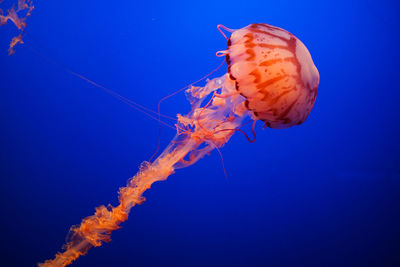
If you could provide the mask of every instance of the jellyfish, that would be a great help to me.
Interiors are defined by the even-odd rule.
[[[20,32],[18,36],[13,37],[9,45],[9,50],[8,48],[9,55],[15,54],[15,46],[18,44],[23,44],[23,34],[27,25],[26,20],[31,14],[34,8],[33,4],[33,0],[18,0],[17,7],[16,9],[14,5],[9,9],[7,11],[7,15],[4,15],[4,11],[0,8],[0,26],[6,24],[10,20],[17,28],[19,32]],[[25,14],[20,14],[25,11]]]
[[[218,24],[218,28],[227,40],[227,50],[217,52],[217,56],[224,56],[228,66],[227,71],[223,76],[208,80],[204,86],[192,86],[185,91],[192,110],[186,115],[177,114],[176,136],[159,156],[151,162],[146,161],[141,165],[137,174],[128,180],[127,185],[119,189],[118,196],[119,204],[115,206],[100,206],[95,209],[94,215],[84,218],[80,224],[71,227],[63,251],[56,254],[54,258],[39,264],[39,266],[66,266],[88,252],[90,248],[100,246],[105,242],[111,242],[111,232],[120,228],[121,223],[127,220],[132,207],[146,201],[142,193],[151,188],[153,183],[165,180],[178,169],[190,166],[212,151],[225,145],[236,131],[245,124],[244,119],[249,118],[254,121],[262,121],[266,128],[284,129],[301,124],[306,120],[315,102],[319,81],[319,74],[306,47],[297,37],[285,30],[271,25],[261,23],[251,24],[236,31]],[[228,39],[222,29],[232,34]]]

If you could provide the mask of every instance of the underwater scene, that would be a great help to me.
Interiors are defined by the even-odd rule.
[[[398,110],[400,57],[400,2],[391,0],[321,1],[223,1],[68,1],[2,0],[0,4],[0,84],[1,162],[0,166],[1,248],[0,266],[212,266],[328,266],[400,266],[400,114]]]

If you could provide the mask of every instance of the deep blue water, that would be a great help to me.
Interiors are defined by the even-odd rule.
[[[240,28],[254,22],[264,22],[284,28],[298,36],[309,49],[321,76],[319,92],[313,111],[304,125],[283,130],[263,129],[258,123],[256,143],[250,145],[242,135],[236,135],[221,149],[229,179],[224,177],[219,156],[216,152],[188,168],[179,170],[166,181],[155,184],[145,195],[147,200],[143,205],[135,207],[123,228],[113,233],[112,242],[91,250],[88,255],[79,259],[73,266],[400,266],[400,113],[398,109],[400,94],[399,74],[400,66],[400,5],[398,1],[143,1],[57,1],[41,0],[29,20],[24,46],[19,46],[14,56],[7,56],[8,41],[17,33],[11,24],[0,27],[0,144],[1,266],[31,266],[52,256],[60,250],[70,226],[93,213],[96,206],[117,202],[117,191],[154,152],[157,141],[157,123],[101,90],[75,77],[48,61],[47,57],[139,103],[155,108],[161,98],[201,77],[219,65],[222,59],[214,57],[216,51],[225,49],[226,41],[215,28],[220,23],[232,28]],[[190,111],[185,96],[181,94],[163,103],[163,112],[172,115]],[[170,128],[162,128],[162,147],[176,134]],[[35,54],[32,49],[40,50],[46,56]],[[5,8],[12,0],[6,0],[1,5]],[[227,71],[225,66],[214,77]]]

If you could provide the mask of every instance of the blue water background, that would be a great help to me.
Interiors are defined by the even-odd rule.
[[[313,110],[304,125],[284,130],[263,130],[259,122],[257,129],[257,141],[252,145],[238,133],[221,149],[229,179],[224,177],[219,154],[214,152],[191,167],[179,170],[166,181],[155,184],[145,195],[147,202],[134,208],[123,229],[113,232],[111,243],[91,250],[88,255],[79,259],[74,266],[400,266],[400,123],[398,106],[400,95],[399,71],[400,67],[400,5],[398,1],[117,1],[55,1],[43,0],[36,3],[36,8],[28,21],[26,45],[18,47],[15,56],[7,56],[7,44],[17,31],[11,24],[0,27],[0,150],[1,266],[30,266],[54,256],[61,248],[70,227],[93,213],[96,206],[117,203],[117,191],[154,152],[157,141],[157,123],[101,90],[75,77],[48,61],[47,57],[139,103],[155,109],[159,99],[205,75],[219,65],[222,59],[215,57],[215,51],[226,49],[226,41],[216,29],[218,23],[237,29],[256,22],[268,23],[284,28],[298,36],[310,50],[321,77],[319,93]],[[162,109],[165,114],[187,113],[190,109],[183,93],[164,102]],[[162,131],[162,148],[166,146],[176,132],[164,127]],[[227,70],[225,65],[214,77],[221,76]],[[45,56],[36,55],[32,49],[40,50]],[[5,0],[1,5],[6,8],[12,2]]]

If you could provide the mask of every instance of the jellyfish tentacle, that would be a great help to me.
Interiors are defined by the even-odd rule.
[[[234,132],[226,129],[239,127],[245,116],[238,116],[234,111],[237,105],[241,105],[244,98],[240,99],[235,96],[217,99],[225,102],[224,106],[213,97],[202,107],[201,103],[210,95],[232,94],[234,90],[230,83],[226,83],[227,75],[207,81],[206,86],[187,89],[186,93],[191,96],[193,111],[186,116],[178,115],[177,134],[165,150],[152,162],[144,162],[136,175],[127,181],[127,185],[119,190],[119,205],[115,207],[109,206],[101,206],[97,208],[94,215],[84,218],[80,224],[72,227],[67,242],[64,246],[64,251],[57,254],[54,259],[45,262],[39,267],[60,266],[65,266],[70,264],[75,260],[88,252],[90,248],[100,246],[105,242],[111,242],[111,232],[120,228],[120,224],[128,219],[131,208],[146,201],[142,194],[151,187],[154,182],[163,181],[177,169],[186,167],[193,164],[213,150],[222,147],[230,138]],[[183,128],[185,132],[178,132]]]
[[[225,178],[228,179],[228,175],[226,170],[223,156],[221,151],[213,142],[214,147],[218,153],[219,156],[221,160],[221,163]]]
[[[142,113],[154,120],[158,121],[159,119],[155,117],[159,115],[159,113],[126,97],[109,88],[102,85],[88,78],[83,75],[72,70],[60,62],[60,61],[53,57],[48,55],[48,53],[44,53],[38,49],[34,48],[29,45],[26,45],[27,48],[48,62],[60,68],[64,71],[96,87],[101,89],[108,94],[109,94],[117,99],[122,102]],[[177,119],[164,114],[160,114],[161,117],[165,118],[170,120],[177,121]],[[175,127],[161,120],[161,123],[170,128],[175,129]]]
[[[222,50],[224,51],[217,51],[216,54],[217,57],[222,57],[227,55],[228,53],[228,51],[226,50]]]
[[[158,114],[162,114],[161,113],[161,103],[167,99],[177,94],[199,82],[205,79],[222,67],[223,63],[224,65],[225,59],[219,66],[198,80],[174,92],[162,98],[158,103],[157,108]],[[150,157],[149,161],[152,161],[155,156],[156,156],[160,149],[161,141],[161,122],[162,121],[160,121],[158,127],[158,132],[157,145],[155,151],[151,157]],[[159,120],[162,120],[161,119],[159,115]]]
[[[226,40],[228,40],[229,39],[221,29],[221,28],[227,31],[232,33],[233,32],[236,30],[228,28],[227,27],[221,24],[218,24],[217,27],[218,31],[223,35]]]

